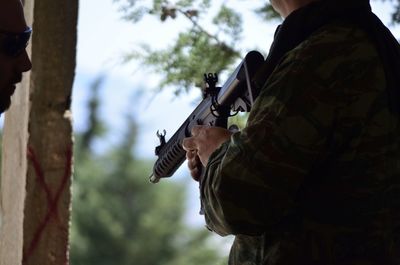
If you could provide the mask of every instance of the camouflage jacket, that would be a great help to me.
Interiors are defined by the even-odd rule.
[[[232,234],[236,236],[229,258],[229,265],[337,264],[358,265],[377,264],[400,264],[400,147],[399,117],[389,112],[384,72],[376,50],[363,31],[348,24],[335,22],[324,26],[295,48],[286,54],[265,84],[252,109],[246,126],[241,132],[237,132],[210,157],[205,176],[200,185],[201,198],[207,226],[221,236]]]

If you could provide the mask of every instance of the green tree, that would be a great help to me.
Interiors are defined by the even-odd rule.
[[[89,102],[89,126],[86,131],[76,134],[75,155],[75,175],[73,189],[73,207],[71,237],[71,265],[151,265],[164,264],[184,265],[188,258],[192,260],[188,264],[215,264],[221,259],[207,241],[209,233],[188,228],[183,221],[185,196],[185,189],[184,184],[170,181],[156,187],[148,182],[148,177],[151,167],[150,162],[137,159],[132,152],[136,140],[137,124],[131,116],[126,117],[126,124],[125,133],[120,142],[108,150],[99,153],[93,149],[93,142],[102,140],[105,135],[100,133],[106,131],[95,128],[106,128],[97,114],[99,99],[98,94],[103,78],[95,80],[92,88],[93,94]]]
[[[158,17],[162,23],[172,23],[174,19],[181,17],[185,19],[188,26],[178,34],[170,46],[160,50],[154,50],[149,45],[144,43],[136,50],[126,56],[126,61],[137,60],[149,67],[156,73],[160,73],[162,79],[158,87],[161,89],[167,86],[172,87],[176,94],[187,91],[194,86],[203,87],[203,75],[206,68],[208,72],[219,72],[230,67],[236,60],[241,58],[242,52],[236,48],[241,39],[242,30],[242,17],[239,13],[227,5],[220,6],[216,14],[210,17],[210,9],[214,7],[209,0],[194,0],[178,1],[172,5],[167,1],[156,0],[149,6],[150,1],[116,0],[121,3],[124,18],[133,22],[138,22],[145,16],[153,16]]]

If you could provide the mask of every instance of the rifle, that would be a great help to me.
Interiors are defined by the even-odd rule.
[[[200,103],[168,141],[165,140],[166,131],[155,133],[160,141],[160,145],[155,148],[155,154],[158,158],[154,165],[152,174],[149,181],[156,184],[162,178],[166,178],[172,176],[184,161],[186,152],[183,149],[181,144],[183,139],[191,136],[191,129],[196,125],[204,125],[217,126],[227,128],[228,118],[235,115],[239,112],[249,112],[253,103],[255,98],[258,94],[254,85],[252,87],[252,79],[265,60],[262,54],[256,51],[250,51],[244,58],[227,80],[222,87],[217,87],[218,78],[217,74],[205,74],[204,78],[207,86],[203,92],[203,99]]]

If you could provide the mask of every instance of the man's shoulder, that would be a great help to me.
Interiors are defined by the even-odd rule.
[[[382,77],[382,64],[378,53],[374,45],[367,35],[363,30],[352,24],[340,23],[327,24],[315,32],[308,38],[292,50],[286,54],[281,63],[280,72],[293,71],[293,67],[297,71],[311,75],[316,78],[329,84],[350,74],[358,73],[363,76],[359,80],[365,79],[365,77],[372,77],[371,73],[375,76]],[[292,68],[283,67],[291,64]],[[350,78],[355,82],[354,78]]]
[[[340,22],[335,22],[324,26],[319,29],[294,49],[287,55],[297,59],[311,61],[309,62],[321,63],[321,59],[323,61],[331,59],[336,61],[343,60],[347,61],[358,60],[378,60],[378,54],[373,44],[369,39],[366,33],[360,28],[352,24]]]

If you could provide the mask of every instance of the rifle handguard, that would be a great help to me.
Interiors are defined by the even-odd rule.
[[[258,87],[254,86],[252,80],[258,70],[264,62],[264,58],[261,53],[254,51],[250,51],[244,58],[222,87],[215,87],[215,84],[207,84],[212,87],[212,93],[205,93],[203,99],[200,103],[170,139],[165,142],[165,129],[162,135],[158,131],[157,134],[160,140],[160,145],[156,147],[155,152],[158,158],[154,165],[152,174],[149,181],[156,184],[162,178],[166,178],[172,176],[185,160],[186,154],[181,144],[183,139],[191,136],[191,129],[196,125],[204,125],[217,126],[227,128],[227,119],[231,116],[229,112],[250,111],[254,98],[259,94]],[[214,73],[215,77],[210,74],[204,76],[213,80],[218,78]]]

